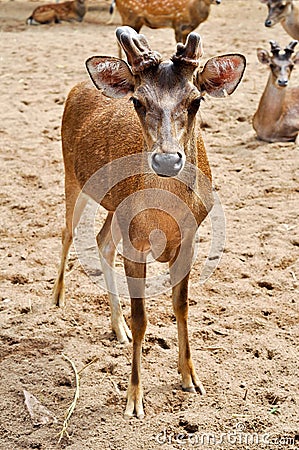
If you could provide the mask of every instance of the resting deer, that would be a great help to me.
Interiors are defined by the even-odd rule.
[[[269,142],[286,141],[294,141],[298,135],[299,131],[299,86],[292,88],[288,87],[289,82],[294,65],[299,63],[299,52],[293,55],[297,41],[292,41],[282,53],[280,46],[274,41],[270,41],[272,55],[266,50],[258,48],[257,52],[258,58],[261,63],[270,66],[270,72],[267,84],[260,100],[258,108],[253,118],[253,126],[259,139]]]
[[[288,34],[295,39],[299,40],[299,6],[295,4],[295,0],[259,0],[263,3],[267,4],[269,12],[265,22],[265,27],[271,27],[280,22],[283,27]]]
[[[210,169],[202,137],[196,127],[196,115],[205,92],[214,97],[225,97],[234,91],[241,80],[245,67],[245,58],[237,53],[212,58],[199,71],[199,58],[203,55],[199,34],[191,33],[185,45],[178,44],[176,52],[169,61],[163,61],[158,53],[151,50],[145,36],[137,34],[131,27],[119,27],[116,32],[118,41],[125,51],[129,63],[114,57],[96,56],[86,60],[87,69],[96,89],[88,82],[79,83],[71,91],[67,99],[62,121],[62,143],[65,169],[66,227],[63,233],[63,245],[61,263],[54,289],[55,305],[64,304],[64,273],[68,253],[84,202],[77,207],[73,218],[76,202],[81,190],[98,202],[108,211],[106,222],[96,238],[110,302],[112,327],[119,341],[124,343],[131,339],[131,333],[123,317],[118,296],[115,292],[114,262],[118,241],[123,238],[124,267],[131,299],[131,324],[133,344],[132,369],[127,396],[126,417],[144,417],[141,379],[141,349],[147,323],[145,304],[146,259],[150,252],[157,261],[169,263],[172,288],[172,299],[177,321],[179,346],[179,371],[182,377],[182,386],[185,391],[204,391],[195,371],[190,351],[187,326],[188,302],[188,281],[193,252],[193,243],[197,228],[212,208],[213,200]],[[109,183],[113,188],[103,197],[102,191]],[[128,216],[133,218],[127,225]]]
[[[85,0],[73,0],[60,3],[42,5],[35,8],[31,16],[26,21],[28,25],[46,24],[54,22],[55,23],[59,23],[62,21],[77,21],[81,22],[86,12]]]
[[[139,32],[143,25],[153,28],[173,28],[175,33],[176,42],[180,42],[185,43],[188,34],[197,28],[202,22],[206,21],[209,15],[211,4],[220,4],[221,0],[155,0],[113,0],[110,7],[110,14],[113,14],[116,5],[122,20],[122,25],[130,26]]]

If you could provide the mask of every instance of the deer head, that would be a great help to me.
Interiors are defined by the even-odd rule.
[[[268,15],[265,21],[265,26],[267,27],[271,27],[285,19],[291,12],[293,0],[260,0],[260,1],[268,6]]]
[[[241,79],[245,68],[245,58],[241,55],[227,55],[211,58],[205,65],[202,71],[198,69],[202,50],[201,37],[196,33],[189,34],[185,45],[178,43],[176,52],[170,60],[162,62],[161,56],[156,52],[151,50],[146,38],[129,27],[121,27],[116,30],[117,39],[127,55],[128,64],[119,58],[95,56],[87,60],[86,65],[92,80],[97,88],[101,90],[103,94],[109,97],[123,97],[128,95],[133,104],[141,125],[145,144],[145,150],[150,153],[150,165],[153,171],[160,176],[174,177],[183,169],[186,160],[191,154],[190,146],[195,144],[192,138],[195,121],[195,117],[205,92],[214,97],[223,97],[230,94],[235,90]]]
[[[290,42],[288,46],[282,51],[279,45],[276,41],[270,41],[271,51],[271,55],[267,50],[259,48],[257,51],[257,55],[260,62],[269,66],[273,77],[273,81],[276,86],[282,88],[287,87],[294,65],[299,63],[299,51],[294,55],[294,49],[298,42],[295,40]]]

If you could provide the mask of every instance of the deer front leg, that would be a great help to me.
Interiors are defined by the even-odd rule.
[[[66,225],[62,233],[62,249],[61,260],[57,276],[53,290],[53,304],[62,308],[65,304],[65,271],[70,247],[73,241],[73,230],[75,230],[78,224],[83,211],[87,203],[87,199],[84,195],[79,196],[80,190],[66,177],[65,183],[66,185]]]
[[[121,238],[120,230],[117,227],[114,234],[112,237],[111,225],[112,223],[113,213],[109,213],[103,226],[97,237],[97,241],[101,263],[101,265],[108,293],[111,315],[111,322],[112,328],[116,335],[119,342],[125,344],[129,342],[132,338],[131,332],[124,319],[118,293],[117,285],[114,272],[116,249],[117,244]]]
[[[124,416],[127,418],[131,418],[135,413],[138,419],[142,419],[144,416],[143,403],[143,392],[141,380],[141,365],[142,343],[146,329],[147,321],[145,309],[144,293],[145,285],[145,274],[146,268],[145,263],[136,263],[125,259],[125,268],[131,300],[131,323],[133,346],[132,365],[127,394],[127,403]]]
[[[73,236],[72,231],[69,231],[68,228],[64,228],[62,232],[62,249],[61,260],[59,268],[57,277],[54,285],[53,292],[53,304],[56,306],[63,307],[65,304],[65,270],[69,252],[69,250],[73,240]]]
[[[172,288],[172,295],[173,307],[176,317],[178,334],[179,354],[178,369],[182,379],[182,387],[184,391],[193,392],[199,391],[201,394],[205,394],[204,388],[197,376],[192,360],[188,334],[188,289],[189,273]],[[175,270],[172,265],[170,268],[170,274],[173,275],[173,270]]]

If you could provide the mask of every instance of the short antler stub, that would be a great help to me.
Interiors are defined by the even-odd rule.
[[[289,56],[293,53],[295,48],[298,43],[298,40],[294,40],[292,41],[291,41],[285,49],[285,54]]]
[[[202,47],[201,40],[200,36],[196,33],[189,33],[185,46],[181,43],[177,43],[177,49],[176,53],[171,58],[174,64],[184,65],[195,68],[199,66],[199,60],[203,53]]]
[[[278,56],[279,53],[281,49],[280,45],[275,41],[274,40],[270,40],[269,42],[271,47],[271,51],[273,55],[274,56]]]
[[[117,38],[120,44],[123,48],[127,56],[128,62],[132,69],[133,73],[143,72],[145,70],[158,65],[161,61],[161,55],[157,52],[151,50],[147,40],[144,35],[138,34],[135,30],[127,26],[117,28],[116,33]]]

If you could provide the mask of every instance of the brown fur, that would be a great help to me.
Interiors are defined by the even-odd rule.
[[[73,0],[60,3],[42,5],[37,7],[33,12],[31,16],[27,20],[27,24],[31,25],[38,24],[58,23],[62,21],[77,21],[81,22],[86,12],[85,0]]]
[[[121,17],[123,25],[127,25],[139,32],[143,25],[153,28],[161,28],[168,27],[174,29],[176,41],[185,43],[188,34],[208,18],[211,4],[221,2],[221,0],[156,0],[116,0],[115,3]]]

